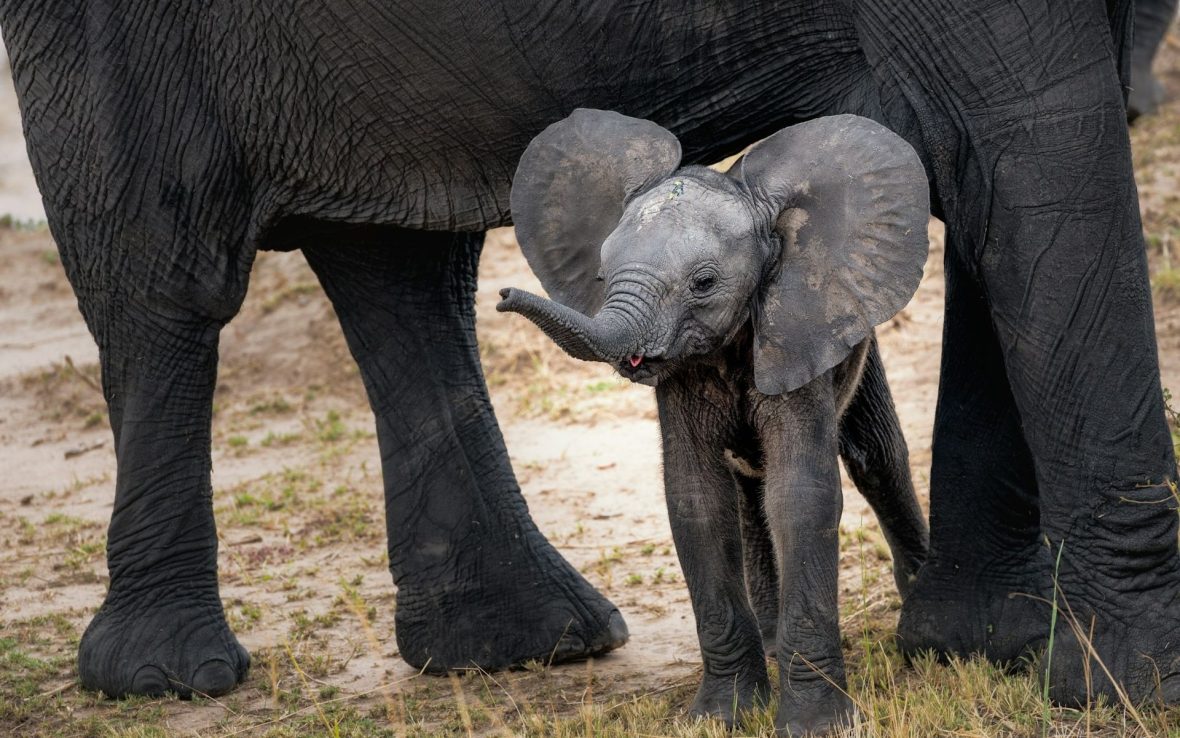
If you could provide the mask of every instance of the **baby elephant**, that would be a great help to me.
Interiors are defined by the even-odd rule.
[[[928,190],[924,169],[908,143],[875,122],[853,116],[829,117],[785,128],[753,148],[726,175],[697,165],[679,168],[680,142],[658,125],[609,112],[580,109],[534,138],[521,159],[510,198],[520,246],[553,301],[514,289],[503,290],[499,310],[523,313],[576,359],[610,362],[626,378],[655,386],[662,431],[666,496],[672,531],[695,613],[705,674],[692,709],[733,722],[738,711],[770,698],[766,653],[776,655],[781,676],[777,728],[792,735],[822,732],[851,719],[838,626],[838,528],[842,506],[837,454],[878,515],[893,552],[896,581],[904,595],[926,554],[927,530],[909,478],[908,455],[876,349],[873,329],[902,309],[919,284],[927,251]]]

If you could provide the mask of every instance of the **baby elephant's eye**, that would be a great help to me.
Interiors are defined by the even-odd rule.
[[[716,285],[716,277],[711,274],[702,274],[695,277],[692,283],[692,291],[698,294],[702,294],[711,290]]]

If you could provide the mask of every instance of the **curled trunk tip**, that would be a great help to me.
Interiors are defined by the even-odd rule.
[[[507,288],[500,291],[502,299],[497,305],[498,312],[517,312],[535,324],[571,357],[582,360],[612,363],[632,353],[635,337],[627,330],[623,321],[613,320],[602,312],[592,319],[564,305],[515,288]]]

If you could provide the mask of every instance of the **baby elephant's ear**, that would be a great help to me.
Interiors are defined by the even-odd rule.
[[[755,329],[755,384],[762,394],[779,394],[795,390],[841,362],[879,324],[891,318],[909,302],[921,279],[928,247],[929,192],[924,168],[910,144],[878,123],[857,116],[843,115],[813,120],[784,129],[758,144],[740,162],[740,176],[758,199],[769,205],[776,218],[775,230],[781,241],[781,253],[765,287]]]
[[[512,186],[510,203],[517,239],[528,262],[551,298],[586,315],[595,315],[604,300],[604,285],[597,280],[602,243],[618,224],[628,199],[672,174],[680,163],[681,145],[672,133],[652,122],[607,111],[580,109],[548,127],[530,142],[519,163]]]

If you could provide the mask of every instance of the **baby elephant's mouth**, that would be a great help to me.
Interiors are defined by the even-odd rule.
[[[618,362],[616,368],[622,376],[634,382],[654,385],[655,381],[649,381],[655,379],[665,364],[665,360],[657,357],[644,356],[639,354],[634,354]]]

